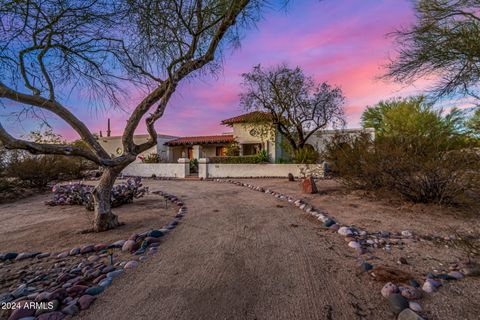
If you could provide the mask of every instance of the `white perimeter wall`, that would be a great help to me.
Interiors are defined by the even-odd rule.
[[[185,178],[185,165],[182,163],[156,163],[152,164],[140,163],[132,163],[125,168],[122,172],[125,175],[131,176],[150,177],[154,174],[158,177],[162,177]]]
[[[283,164],[212,164],[203,162],[205,159],[199,159],[199,177],[208,178],[237,178],[260,177],[287,177],[290,172],[296,177],[301,177],[305,175],[323,176],[322,165]],[[159,177],[185,178],[189,173],[188,159],[185,159],[185,163],[157,163],[151,164],[137,163],[133,163],[126,167],[122,172],[124,175],[133,176],[150,177],[154,174]]]
[[[296,177],[302,177],[301,168],[303,168],[308,175],[314,170],[317,176],[323,176],[322,165],[311,165],[289,164],[207,164],[207,172],[206,176],[209,178],[230,178],[253,177],[287,177],[290,172]],[[202,170],[200,170],[200,174],[202,174]]]

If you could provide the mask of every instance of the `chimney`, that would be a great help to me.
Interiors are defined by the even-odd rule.
[[[107,132],[107,137],[110,137],[111,135],[110,120],[108,117],[107,127],[107,131],[106,134]]]
[[[102,130],[100,130],[99,135],[101,137],[103,137]]]

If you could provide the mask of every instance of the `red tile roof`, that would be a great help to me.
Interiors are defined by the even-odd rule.
[[[272,118],[271,114],[267,112],[258,111],[254,111],[249,113],[244,114],[224,120],[220,124],[227,125],[231,125],[235,123],[257,122],[260,121],[268,121],[272,119]]]
[[[170,146],[186,145],[203,144],[227,143],[235,141],[233,135],[214,135],[212,136],[197,136],[183,137],[166,142],[165,145]]]

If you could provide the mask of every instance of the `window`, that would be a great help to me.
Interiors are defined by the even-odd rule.
[[[219,146],[217,147],[216,148],[216,154],[217,158],[219,156],[225,156],[226,154],[226,147],[224,146]]]

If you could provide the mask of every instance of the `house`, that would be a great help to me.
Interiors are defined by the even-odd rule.
[[[228,146],[234,143],[238,146],[238,154],[242,156],[255,155],[261,150],[266,150],[273,162],[282,158],[288,158],[288,154],[282,149],[282,137],[272,125],[270,113],[255,111],[224,120],[220,123],[231,128],[230,132],[220,135],[190,136],[180,137],[158,134],[157,139],[157,145],[143,153],[136,161],[141,162],[140,158],[147,156],[152,153],[158,154],[162,162],[176,163],[180,158],[198,159],[225,156]],[[113,156],[121,155],[123,151],[120,137],[109,137],[110,128],[107,129],[107,137],[98,137],[100,144]],[[309,138],[308,143],[318,151],[322,150],[329,139],[339,131],[336,130],[324,130],[316,133]],[[347,129],[340,131],[348,134],[358,135],[363,131],[373,135],[373,130],[363,129]],[[136,135],[133,140],[137,143],[148,141],[149,135]]]

